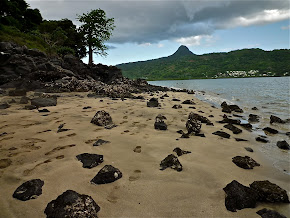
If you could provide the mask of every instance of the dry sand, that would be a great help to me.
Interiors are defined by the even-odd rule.
[[[0,159],[8,159],[12,161],[10,166],[0,169],[0,217],[45,217],[44,210],[47,204],[65,191],[69,189],[91,196],[101,208],[98,217],[261,217],[255,212],[265,207],[274,209],[289,217],[289,205],[260,204],[254,209],[244,209],[234,213],[226,210],[224,187],[234,179],[247,186],[255,180],[268,180],[287,190],[289,197],[289,177],[274,168],[257,149],[262,145],[255,141],[253,134],[245,130],[240,135],[235,135],[215,121],[223,120],[221,109],[213,108],[209,104],[202,102],[190,95],[183,93],[168,92],[169,97],[159,101],[162,108],[149,108],[145,106],[147,101],[128,99],[124,101],[104,98],[102,103],[99,99],[87,98],[85,93],[77,93],[81,98],[73,93],[62,94],[58,99],[58,105],[54,107],[47,107],[51,113],[40,113],[36,110],[22,110],[23,105],[15,104],[10,108],[0,111],[0,134],[7,131],[8,135],[0,136]],[[192,136],[188,139],[182,139],[176,131],[181,129],[185,131],[185,124],[188,115],[191,111],[196,112],[204,116],[215,115],[210,119],[215,126],[202,125],[202,131],[207,137]],[[36,199],[23,202],[13,198],[12,194],[19,185],[30,179],[40,179],[44,181],[43,194]],[[109,164],[121,170],[123,177],[113,183],[101,185],[94,185],[89,182],[105,164]],[[160,161],[172,152],[175,147],[193,152],[178,158],[183,166],[183,172],[178,172],[169,168],[163,171],[159,170]],[[104,110],[110,113],[117,127],[108,130],[90,123],[91,119],[98,110]],[[84,169],[81,162],[75,156],[82,153],[94,153],[104,155],[104,163],[92,169]],[[232,157],[238,155],[248,155],[262,165],[251,170],[246,170],[238,167],[232,163]],[[154,130],[154,119],[160,113],[167,117],[168,131]],[[189,109],[189,105],[182,105],[183,109],[172,109],[173,105],[181,102],[173,102],[171,98],[177,98],[183,100],[194,98],[196,109]],[[221,129],[231,135],[231,139],[224,139],[211,133]],[[100,138],[111,142],[94,148],[93,143]],[[63,123],[70,131],[57,133],[57,127]],[[248,142],[236,142],[234,137],[248,139]],[[247,152],[243,147],[250,147],[254,149],[254,153]],[[141,153],[133,151],[136,146],[141,146]],[[147,94],[143,94],[147,100],[152,97]],[[165,93],[159,93],[153,97],[160,97]],[[91,106],[91,109],[83,110],[84,106]],[[10,97],[2,97],[2,101]]]

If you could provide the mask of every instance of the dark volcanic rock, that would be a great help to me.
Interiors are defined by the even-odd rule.
[[[91,123],[95,124],[95,125],[107,127],[106,126],[110,127],[113,126],[113,127],[115,126],[110,115],[110,114],[103,110],[102,111],[98,111],[94,116],[91,121]]]
[[[47,109],[45,108],[43,109],[42,109],[37,110],[41,113],[51,112]]]
[[[160,114],[156,116],[154,126],[155,129],[163,130],[167,130],[167,125],[164,121],[165,118],[166,120],[166,117],[161,114]]]
[[[34,179],[23,183],[22,185],[17,188],[13,194],[13,197],[20,200],[25,201],[36,198],[42,194],[42,187],[44,184],[44,182],[42,180],[38,179]]]
[[[217,135],[224,138],[230,138],[230,135],[228,133],[221,131],[217,131],[211,134]]]
[[[184,134],[183,130],[178,130],[177,133],[182,134]]]
[[[87,107],[83,107],[84,110],[93,108],[90,106],[85,106]]]
[[[178,109],[182,108],[182,105],[175,105],[171,108]]]
[[[191,153],[191,151],[187,151],[183,150],[178,147],[177,147],[172,151],[174,152],[179,156],[183,156],[181,155]]]
[[[277,134],[279,132],[277,130],[269,127],[265,127],[264,129],[263,127],[263,131],[273,134]]]
[[[277,212],[278,211],[270,210],[265,208],[263,209],[262,209],[256,212],[259,215],[263,218],[287,218],[287,217]]]
[[[242,132],[242,130],[237,127],[235,127],[235,126],[231,124],[226,124],[228,125],[224,125],[224,127],[230,130],[235,134],[238,134]]]
[[[243,110],[237,105],[229,105],[230,110],[235,112],[242,113],[243,113]]]
[[[257,141],[261,142],[266,143],[270,141],[265,138],[260,136],[261,137],[256,137],[256,141]]]
[[[94,154],[84,153],[82,154],[80,154],[76,156],[77,159],[83,163],[83,168],[89,168],[89,169],[97,166],[103,162],[103,155]]]
[[[61,124],[60,124],[58,128],[57,133],[62,132],[69,131],[70,129],[63,128],[65,124],[65,123]]]
[[[195,103],[191,100],[186,100],[182,102],[182,104],[186,104],[195,105]]]
[[[205,137],[205,134],[203,133],[196,133],[193,135],[201,137]]]
[[[183,133],[180,138],[189,138],[190,134],[191,133]]]
[[[241,121],[240,120],[228,118],[225,114],[223,117],[223,120],[222,121],[218,121],[218,123],[226,123],[240,125],[241,123]]]
[[[158,102],[158,99],[156,98],[152,98],[148,101],[150,102],[147,102],[147,107],[159,107],[160,106]]]
[[[93,146],[99,146],[103,144],[110,143],[110,142],[105,140],[99,139],[95,142],[94,142]]]
[[[226,102],[222,102],[221,106],[222,108],[222,112],[227,113],[231,113],[231,109],[229,107]]]
[[[173,97],[172,101],[181,101],[181,100],[174,98]]]
[[[160,166],[160,170],[164,170],[169,167],[179,172],[180,171],[182,171],[182,166],[178,159],[175,155],[171,154],[166,157],[166,158],[161,161]]]
[[[258,110],[258,108],[257,107],[253,107],[252,110]]]
[[[91,183],[98,184],[104,184],[111,183],[121,178],[122,176],[122,174],[120,170],[116,168],[111,165],[105,165],[91,181]]]
[[[240,138],[235,138],[236,141],[248,141],[248,140]]]
[[[26,96],[27,90],[20,89],[16,89],[14,90],[9,90],[8,95],[11,96]]]
[[[192,116],[189,113],[188,119],[186,123],[186,127],[189,134],[192,133],[199,133],[202,125],[201,122],[202,121],[197,120],[196,117]]]
[[[6,109],[10,107],[10,105],[6,103],[2,103],[4,104],[0,104],[0,109]]]
[[[281,149],[285,150],[289,150],[290,148],[289,143],[288,145],[287,141],[283,140],[284,141],[279,141],[277,142],[277,146]]]
[[[48,204],[44,212],[46,214],[47,218],[59,218],[68,217],[83,218],[87,217],[89,218],[98,217],[97,214],[100,209],[100,208],[90,196],[86,195],[82,195],[72,190],[68,190],[62,194]]]
[[[38,97],[40,98],[35,98],[31,100],[31,105],[33,105],[37,107],[41,107],[56,106],[57,104],[57,98],[53,97],[47,98]]]
[[[154,128],[160,130],[167,130],[167,124],[163,121],[159,122],[155,122],[154,124]]]
[[[241,123],[243,124],[239,124],[239,125],[248,130],[251,130],[252,129],[252,125],[249,123]]]
[[[289,198],[288,200],[287,192],[283,189],[277,185],[272,183],[267,180],[263,181],[255,181],[251,184],[250,185],[251,188],[257,192],[259,197],[259,201],[268,202],[273,202],[271,203],[278,202],[289,203]]]
[[[283,123],[281,124],[287,123],[285,121],[278,117],[273,115],[271,115],[270,118],[270,124],[275,123]]]
[[[191,112],[190,113],[188,119],[197,120],[198,120],[202,123],[206,123],[206,125],[213,125],[213,123],[207,118],[201,115]]]
[[[257,201],[258,197],[257,193],[250,188],[245,186],[241,184],[235,180],[234,180],[226,186],[226,187],[222,189],[224,190],[226,194],[225,203],[227,210],[234,212],[236,212],[236,210],[240,210],[246,208],[255,208]]]
[[[252,169],[256,166],[260,166],[261,165],[256,162],[256,161],[251,158],[247,156],[243,157],[239,156],[235,156],[237,157],[232,158],[232,162],[236,164],[238,166],[244,169]]]
[[[248,121],[251,122],[259,122],[259,116],[254,114],[249,114],[249,118]]]
[[[245,149],[249,152],[253,152],[253,149],[249,147],[245,147]]]

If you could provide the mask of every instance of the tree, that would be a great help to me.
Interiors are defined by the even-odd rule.
[[[89,60],[88,64],[93,64],[93,53],[103,56],[107,56],[106,50],[108,49],[104,44],[105,41],[109,40],[112,34],[113,29],[115,28],[114,23],[114,18],[108,18],[107,19],[106,14],[103,10],[99,9],[97,9],[85,14],[78,16],[78,20],[82,23],[85,23],[79,27],[79,32],[83,34],[84,38],[84,42],[88,48]]]

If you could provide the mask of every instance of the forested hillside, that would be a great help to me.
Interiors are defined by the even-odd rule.
[[[181,46],[173,55],[167,57],[151,60],[117,65],[118,68],[122,69],[123,75],[132,78],[144,78],[148,80],[184,79],[209,78],[232,77],[264,76],[282,76],[289,75],[290,71],[290,50],[286,49],[269,51],[265,51],[261,49],[246,49],[233,51],[226,53],[215,53],[200,55],[191,54],[189,50],[186,52],[185,46]]]

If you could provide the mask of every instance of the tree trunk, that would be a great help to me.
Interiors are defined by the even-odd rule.
[[[89,60],[88,64],[91,65],[93,64],[93,52],[92,47],[93,46],[89,45]]]

